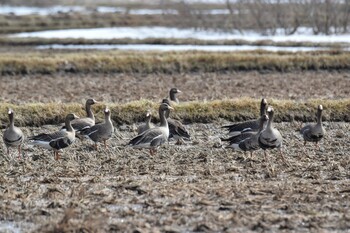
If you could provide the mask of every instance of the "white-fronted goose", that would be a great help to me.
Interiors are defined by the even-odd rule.
[[[107,146],[106,141],[111,138],[114,132],[114,128],[111,119],[111,113],[109,109],[105,107],[104,113],[105,117],[105,121],[103,123],[97,124],[89,128],[87,128],[81,131],[81,135],[85,136],[85,137],[90,139],[95,142],[95,147],[96,151],[98,149],[97,144],[98,142],[102,142],[104,143],[104,147],[107,148]]]
[[[169,136],[169,130],[167,121],[165,116],[165,112],[170,109],[173,109],[168,104],[164,103],[162,103],[159,108],[160,126],[158,127],[152,128],[145,131],[141,134],[131,139],[128,145],[134,148],[139,148],[139,149],[143,148],[150,149],[150,154],[153,155],[156,153],[156,149],[161,145],[167,141]]]
[[[260,126],[258,132],[252,131],[243,132],[240,134],[224,140],[225,141],[229,141],[230,145],[226,147],[229,148],[233,148],[234,150],[245,151],[243,152],[250,151],[250,156],[252,156],[253,152],[254,151],[260,149],[259,142],[259,137],[261,132],[263,131],[265,123],[267,122],[269,118],[266,114],[262,115],[260,121]]]
[[[266,149],[271,149],[278,148],[280,152],[280,155],[283,161],[287,164],[288,164],[285,159],[282,153],[282,144],[283,140],[282,136],[279,131],[275,128],[273,126],[274,109],[270,106],[267,109],[268,118],[269,118],[266,128],[261,132],[258,139],[259,145],[264,151],[265,160],[267,160],[267,154]]]
[[[138,134],[140,134],[147,130],[151,128],[154,128],[154,126],[151,122],[152,114],[150,110],[149,109],[146,113],[146,122],[138,127]]]
[[[304,147],[306,144],[306,142],[314,142],[316,146],[318,143],[323,137],[325,133],[325,130],[322,124],[322,116],[323,106],[321,105],[318,106],[317,115],[317,123],[315,124],[309,124],[301,128],[300,132],[303,136],[304,142]]]
[[[181,93],[181,91],[179,89],[175,88],[171,88],[169,94],[170,101],[171,101],[175,103],[179,103],[179,100],[177,99],[176,94]]]
[[[234,136],[238,135],[243,131],[249,129],[256,132],[259,130],[261,117],[262,116],[265,114],[266,114],[266,109],[267,103],[266,99],[263,98],[261,101],[260,108],[260,115],[259,119],[255,120],[247,121],[230,125],[223,126],[222,128],[226,128],[228,131],[228,135],[230,136]]]
[[[7,153],[9,156],[9,148],[12,147],[17,147],[18,149],[18,158],[22,157],[21,156],[21,145],[24,139],[24,135],[21,129],[15,126],[14,123],[14,113],[12,109],[9,109],[8,113],[10,122],[8,126],[3,135],[3,140],[7,148]]]
[[[89,99],[86,101],[85,108],[87,115],[87,117],[76,119],[74,119],[71,123],[72,126],[75,131],[79,132],[94,125],[95,125],[95,118],[93,113],[90,107],[98,102],[93,99]],[[67,126],[63,126],[62,129],[65,129],[66,127]]]
[[[59,150],[60,150],[69,146],[75,141],[75,131],[71,125],[71,121],[78,118],[76,115],[71,113],[66,116],[65,120],[65,124],[66,130],[60,130],[60,131],[49,134],[45,134],[45,133],[30,137],[29,138],[29,144],[35,145],[47,149],[52,150],[53,148],[54,152],[54,157],[57,161],[60,157],[59,154]]]
[[[169,117],[170,113],[169,109],[165,112],[165,116],[167,120],[169,129],[169,139],[172,138],[176,139],[177,141],[176,145],[177,144],[182,144],[183,139],[190,140],[191,138],[191,137],[188,131],[184,125],[179,121],[171,118]],[[171,102],[167,99],[163,99],[162,102],[167,104],[170,106],[171,106]]]

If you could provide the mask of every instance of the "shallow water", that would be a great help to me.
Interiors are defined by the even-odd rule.
[[[229,45],[225,46],[215,45],[159,45],[141,44],[119,45],[100,44],[98,45],[69,45],[55,44],[53,45],[44,45],[35,47],[38,49],[72,49],[87,50],[91,49],[104,50],[111,50],[115,49],[122,50],[150,51],[156,50],[157,51],[183,51],[190,50],[203,51],[216,52],[220,51],[224,52],[235,51],[240,51],[263,50],[276,52],[279,51],[295,52],[306,51],[312,51],[327,50],[327,48],[317,47],[288,47],[266,46],[253,46],[245,45],[239,46]]]

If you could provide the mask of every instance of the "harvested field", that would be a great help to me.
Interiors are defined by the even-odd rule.
[[[0,208],[1,212],[0,227],[4,225],[27,232],[82,232],[124,231],[129,232],[206,232],[218,231],[241,232],[263,231],[278,232],[347,232],[349,228],[350,207],[348,180],[350,176],[349,169],[350,133],[348,123],[324,122],[327,134],[321,144],[321,150],[315,150],[312,144],[306,146],[307,155],[303,154],[302,143],[297,131],[299,123],[279,123],[275,126],[281,130],[284,140],[284,153],[291,165],[283,164],[276,150],[270,153],[269,162],[264,161],[261,150],[250,159],[241,153],[214,147],[219,145],[219,136],[225,135],[219,126],[228,122],[219,121],[214,124],[192,124],[188,126],[193,136],[193,142],[182,146],[166,145],[159,150],[156,156],[150,157],[146,151],[132,150],[123,146],[135,133],[131,131],[132,127],[121,127],[114,138],[110,140],[108,150],[102,149],[98,152],[91,151],[91,143],[78,141],[63,153],[62,161],[54,161],[52,154],[25,145],[26,158],[22,160],[0,158]],[[24,128],[26,135],[55,130],[56,126],[46,126],[42,128]]]
[[[94,97],[102,101],[124,103],[136,100],[147,99],[154,101],[158,101],[168,95],[168,90],[172,87],[176,87],[183,91],[178,97],[182,101],[228,99],[244,97],[249,97],[258,99],[262,97],[280,99],[304,100],[313,99],[333,99],[350,98],[350,76],[348,72],[321,72],[297,72],[289,73],[267,72],[248,72],[175,74],[171,75],[161,74],[78,74],[28,75],[2,76],[0,86],[2,93],[2,101],[17,104],[21,103],[36,102],[46,103],[51,102],[84,102],[87,98]]]

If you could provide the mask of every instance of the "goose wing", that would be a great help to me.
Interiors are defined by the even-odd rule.
[[[250,120],[252,121],[247,121],[230,125],[224,126],[221,128],[228,128],[226,129],[230,132],[228,133],[240,132],[244,130],[250,129],[254,131],[257,131],[259,128],[259,120]]]
[[[87,128],[91,127],[96,124],[95,123],[93,119],[89,118],[81,118],[77,119],[73,119],[75,120],[71,121],[71,124],[74,130],[79,132]],[[61,129],[62,130],[66,129],[65,125],[64,127],[63,125]]]
[[[158,128],[152,128],[154,129],[150,129],[139,135],[130,140],[131,141],[127,144],[131,146],[144,145],[149,145],[153,147],[158,146],[166,141],[166,140],[162,131]]]
[[[170,137],[176,135],[185,138],[190,139],[191,137],[188,131],[185,127],[180,121],[169,118],[166,120],[168,121],[169,131]]]

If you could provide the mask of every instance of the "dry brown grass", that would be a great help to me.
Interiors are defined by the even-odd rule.
[[[27,46],[50,45],[56,44],[69,45],[73,44],[76,45],[86,45],[109,44],[150,44],[173,45],[241,45],[264,46],[292,47],[320,47],[337,49],[341,50],[342,47],[349,47],[350,43],[346,43],[344,42],[340,43],[336,42],[332,43],[320,42],[299,42],[293,41],[277,42],[269,40],[250,41],[244,40],[205,40],[195,39],[187,38],[189,39],[173,38],[157,38],[135,39],[126,38],[122,39],[89,39],[77,38],[79,39],[71,38],[22,38],[4,37],[0,37],[0,46]]]
[[[223,119],[234,121],[239,121],[257,118],[259,110],[259,100],[248,98],[228,100],[220,100],[204,102],[187,102],[179,104],[175,108],[175,115],[186,122],[189,123],[199,122],[204,123],[214,122]],[[325,111],[324,119],[331,121],[350,121],[350,99],[332,100],[311,100],[303,102],[299,102],[288,100],[275,100],[273,99],[268,101],[276,110],[276,121],[313,121],[315,118],[315,110],[318,104],[323,104]],[[66,115],[72,112],[81,116],[85,114],[81,104],[73,103],[67,104],[49,103],[45,104],[37,103],[39,104],[31,103],[16,105],[2,103],[0,109],[1,114],[0,119],[3,122],[7,122],[7,112],[8,108],[12,108],[16,114],[16,122],[22,126],[37,126],[45,124],[57,124],[61,123]],[[112,119],[118,124],[130,124],[142,121],[144,117],[144,114],[147,109],[153,109],[155,118],[158,118],[157,113],[158,103],[153,102],[146,100],[142,100],[123,104],[107,103],[112,112]],[[103,118],[103,109],[106,104],[99,104],[98,106],[94,106],[94,110],[101,120]]]
[[[146,52],[142,53],[125,51],[56,51],[27,52],[25,57],[22,52],[13,52],[3,53],[0,59],[0,74],[50,74],[58,72],[89,73],[87,72],[108,73],[172,73],[195,72],[218,72],[241,71],[257,70],[262,71],[267,70],[284,72],[302,70],[325,70],[329,71],[336,70],[348,70],[350,67],[350,52],[333,50],[335,51],[303,52],[296,53],[280,52],[272,52],[258,51],[229,53],[209,52]]]

